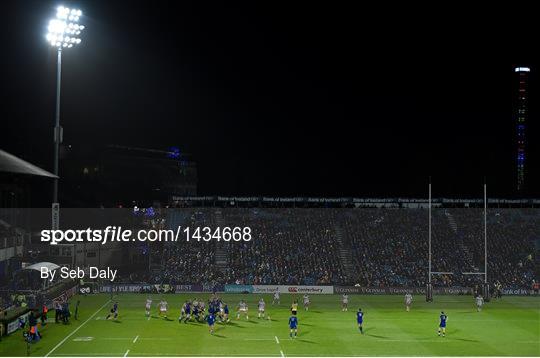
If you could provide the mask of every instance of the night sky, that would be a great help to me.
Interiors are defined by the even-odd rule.
[[[517,80],[512,68],[517,65],[531,66],[527,160],[529,196],[540,196],[540,139],[537,42],[535,11],[518,8],[512,2],[498,8],[449,7],[373,6],[349,7],[332,2],[296,4],[271,2],[219,3],[195,1],[164,2],[96,1],[73,2],[21,1],[3,3],[1,73],[2,85],[0,148],[48,169],[52,169],[56,53],[45,40],[46,28],[58,5],[79,7],[83,12],[83,44],[64,52],[61,121],[64,128],[64,142],[75,147],[99,144],[116,144],[162,149],[176,145],[199,165],[199,194],[296,196],[425,197],[428,176],[432,176],[435,196],[481,197],[484,175],[487,179],[491,196],[513,197],[515,168],[514,115]]]

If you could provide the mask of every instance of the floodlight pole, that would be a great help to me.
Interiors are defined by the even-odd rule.
[[[488,273],[487,256],[487,186],[485,182],[484,183],[484,282],[486,285],[488,281],[487,277]]]
[[[54,178],[53,197],[53,205],[58,203],[58,188],[59,180],[58,176],[59,172],[59,156],[60,144],[62,141],[62,135],[63,137],[62,129],[60,125],[60,114],[61,80],[61,62],[62,48],[58,46],[57,53],[57,76],[56,99],[56,111],[55,115],[54,140],[54,173],[56,177]],[[53,229],[58,229],[57,227],[55,228],[55,223],[53,220]],[[55,222],[58,223],[58,220]]]
[[[428,252],[429,250],[428,259],[428,284],[431,284],[432,280],[432,250],[431,246],[432,232],[432,212],[431,214],[432,208],[432,198],[431,179],[430,177],[429,186],[429,194],[428,211],[429,215],[428,226]]]
[[[433,302],[432,278],[432,249],[431,245],[432,235],[432,196],[431,177],[429,177],[428,196],[428,216],[429,214],[428,223],[428,279],[426,287],[426,302]]]

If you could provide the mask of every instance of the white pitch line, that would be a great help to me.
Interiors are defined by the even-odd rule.
[[[59,347],[68,339],[74,334],[88,322],[97,314],[107,305],[112,301],[108,300],[105,304],[101,306],[98,310],[85,321],[67,336],[60,342],[50,351],[43,357],[47,357]]]
[[[160,357],[225,357],[223,356],[218,356],[214,355],[214,356],[206,354],[195,354],[183,355],[175,353],[137,353],[137,357],[141,356]],[[64,356],[68,357],[79,356],[101,356],[114,357],[116,356],[121,357],[122,353],[72,353],[68,354],[58,354],[54,356]],[[262,357],[272,357],[267,354],[239,354],[235,355],[231,355],[230,357],[255,357],[253,356]],[[354,355],[350,355],[350,357],[355,357]],[[420,355],[416,357],[421,357]]]
[[[138,353],[137,356],[164,357],[224,357],[222,356],[211,355],[205,354],[195,354],[183,355],[175,353],[168,354],[166,353]],[[122,353],[72,353],[68,354],[58,354],[54,356],[63,356],[67,357],[80,356],[86,357],[91,356],[105,356],[109,357],[122,356]],[[397,355],[374,355],[349,354],[345,355],[340,355],[340,357],[404,357]],[[236,355],[232,355],[229,357],[273,357],[266,354],[237,354]],[[413,356],[407,356],[408,358],[415,357],[422,358],[426,356],[411,355]],[[326,357],[319,355],[315,355],[311,357]]]
[[[128,349],[125,353],[123,357],[127,357],[128,354],[130,350]]]
[[[281,357],[285,357],[284,353],[280,344],[280,342],[277,336],[278,335],[274,336],[276,343],[279,345]]]
[[[137,339],[138,341],[139,335],[138,335],[134,338],[133,343],[136,343]]]
[[[68,357],[75,356],[98,356],[113,357],[122,355],[119,353],[77,353],[72,353],[68,354],[57,354],[54,356],[64,356]]]

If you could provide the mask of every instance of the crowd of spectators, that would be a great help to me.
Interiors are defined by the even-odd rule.
[[[529,287],[534,277],[534,263],[533,259],[534,251],[534,239],[540,239],[540,218],[537,210],[490,210],[487,217],[488,267],[489,276],[495,278],[506,288],[514,288]],[[484,264],[484,247],[483,210],[453,210],[454,217],[467,232],[463,236],[465,246],[471,251],[471,266],[473,270],[477,269],[483,272]]]
[[[409,209],[405,212],[398,209],[381,210],[377,209],[364,209],[362,210],[347,210],[337,214],[338,224],[342,226],[345,232],[346,244],[351,248],[355,271],[354,282],[366,286],[373,286],[377,287],[411,285],[418,286],[422,285],[428,261],[428,242],[421,223],[426,221],[427,215],[420,210]]]
[[[251,229],[252,241],[226,242],[189,240],[181,239],[175,242],[153,242],[143,249],[149,256],[149,265],[142,270],[131,272],[130,281],[175,285],[190,284],[247,284],[358,285],[374,287],[424,286],[428,279],[428,217],[428,209],[324,208],[210,208],[175,208],[151,216],[145,225],[154,228],[200,227],[221,228],[247,227]],[[431,282],[436,286],[474,286],[483,282],[484,260],[484,234],[483,209],[436,208],[432,210],[431,268],[433,273]],[[540,209],[490,209],[487,216],[488,238],[488,276],[490,282],[498,281],[506,288],[530,288],[534,278],[534,239],[540,238]],[[0,238],[13,237],[5,226],[0,225]]]
[[[158,284],[162,283],[175,284],[191,284],[195,283],[204,284],[213,284],[222,280],[222,272],[214,266],[215,258],[215,246],[204,241],[189,240],[182,239],[176,242],[168,242],[155,245],[152,245],[151,260],[162,263],[159,268],[153,270],[151,277],[150,283]],[[188,227],[192,228],[201,227],[215,227],[214,217],[210,209],[184,209],[186,210],[172,211],[168,218],[171,227]]]
[[[375,287],[424,286],[428,279],[428,211],[424,209],[401,209],[275,208],[179,209],[173,225],[197,227],[208,226],[251,227],[253,240],[247,242],[211,243],[205,242],[180,242],[164,245],[158,253],[164,268],[151,275],[153,283],[188,284],[294,284],[315,285],[334,284],[371,286]],[[432,229],[431,252],[432,283],[436,286],[460,286],[471,287],[483,282],[484,258],[483,211],[478,209],[451,209],[442,208],[432,210]],[[533,250],[534,246],[533,238],[540,236],[540,210],[501,209],[488,211],[488,270],[490,282],[500,281],[507,288],[529,288],[534,278]],[[227,261],[223,268],[216,265],[216,251],[225,252]]]
[[[253,239],[249,242],[230,242],[227,246],[229,263],[225,278],[229,281],[258,284],[272,284],[279,283],[313,285],[337,284],[346,283],[347,279],[339,253],[339,245],[335,238],[335,228],[333,224],[326,216],[325,209],[228,209],[222,213],[225,226],[251,227]]]
[[[429,232],[427,210],[423,209],[393,210],[376,210],[367,209],[347,212],[342,216],[353,253],[359,283],[368,286],[423,286],[428,282]],[[472,287],[484,282],[484,233],[483,210],[475,209],[437,209],[432,211],[432,238],[431,242],[432,262],[432,283],[436,286],[457,286]],[[488,226],[488,276],[490,282],[500,281],[505,288],[530,288],[534,275],[533,255],[534,251],[534,238],[540,238],[540,210],[523,211],[513,209],[489,210],[487,217]]]

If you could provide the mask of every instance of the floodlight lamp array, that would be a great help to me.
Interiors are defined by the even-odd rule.
[[[71,9],[61,6],[57,8],[56,17],[49,22],[48,31],[46,38],[50,45],[59,48],[70,48],[81,43],[81,39],[80,35],[85,28],[85,26],[78,23],[79,20],[82,15],[82,11],[77,9]]]

